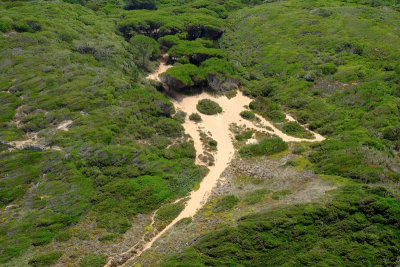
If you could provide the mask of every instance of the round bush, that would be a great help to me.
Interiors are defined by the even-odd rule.
[[[196,113],[192,113],[189,117],[189,119],[196,122],[200,122],[202,120],[200,114]]]
[[[254,112],[246,110],[244,112],[243,110],[240,114],[241,117],[248,120],[252,120],[256,117],[255,116]]]
[[[208,115],[212,115],[223,112],[222,111],[222,109],[219,105],[219,104],[209,99],[203,99],[199,101],[196,107],[199,112]]]

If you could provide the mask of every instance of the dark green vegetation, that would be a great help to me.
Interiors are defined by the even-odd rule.
[[[270,139],[266,139],[261,141],[257,144],[247,145],[243,146],[239,151],[239,153],[242,157],[246,157],[261,156],[266,155],[264,156],[270,155],[287,150],[288,146],[286,142],[285,142],[280,138],[272,138]]]
[[[244,91],[257,99],[249,106],[252,110],[277,122],[284,120],[279,110],[283,108],[295,115],[300,123],[309,125],[311,129],[329,137],[326,141],[314,145],[310,158],[316,172],[339,175],[364,181],[399,181],[399,174],[392,171],[394,157],[400,146],[399,122],[400,54],[400,33],[394,29],[400,26],[399,6],[398,1],[346,1],[326,0],[309,1],[293,0],[289,1],[269,3],[252,8],[246,8],[229,16],[226,30],[221,39],[220,44],[232,64],[243,79]],[[289,129],[298,136],[296,129]]]
[[[240,114],[241,117],[248,120],[252,120],[255,119],[255,115],[254,112],[246,110],[244,112],[243,110]]]
[[[89,254],[85,256],[84,256],[81,261],[80,264],[81,267],[101,267],[105,265],[106,263],[106,258],[104,255],[98,254]]]
[[[196,122],[200,122],[202,120],[200,114],[196,113],[192,113],[189,117],[189,119]]]
[[[180,212],[184,209],[184,205],[180,204],[165,204],[167,205],[163,205],[157,212],[156,215],[156,219],[164,221],[171,221],[176,217],[178,216]]]
[[[325,205],[319,204],[300,205],[279,209],[268,213],[254,214],[241,218],[236,227],[230,227],[208,233],[197,240],[191,247],[187,248],[180,254],[171,257],[162,266],[226,266],[233,265],[256,266],[375,266],[383,265],[395,267],[400,251],[398,240],[400,236],[399,225],[400,207],[399,202],[394,200],[384,188],[352,186],[346,186],[334,193],[334,199]]]
[[[208,115],[214,115],[222,112],[222,109],[219,104],[209,99],[201,99],[196,106],[197,110],[201,113]]]
[[[289,135],[302,138],[313,138],[313,134],[308,131],[302,127],[299,123],[292,121],[290,122],[284,123],[282,128],[283,132]]]

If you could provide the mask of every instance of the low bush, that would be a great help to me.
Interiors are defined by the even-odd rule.
[[[222,212],[230,210],[239,202],[239,200],[236,196],[232,195],[226,195],[228,196],[224,196],[218,200],[215,204],[214,209],[215,212]]]
[[[196,122],[200,122],[202,120],[200,114],[196,113],[192,113],[189,117],[189,119]]]
[[[298,123],[294,121],[292,121],[284,124],[282,129],[284,133],[285,133],[289,135],[301,138],[311,138],[314,136],[304,128]]]
[[[103,267],[106,263],[106,259],[105,255],[101,254],[98,254],[92,253],[83,257],[80,262],[80,267]]]
[[[280,138],[273,138],[271,139],[266,139],[262,141],[257,144],[249,145],[247,145],[243,147],[239,150],[239,154],[243,157],[250,157],[255,156],[270,155],[287,150],[289,145]]]
[[[32,266],[37,267],[48,266],[52,265],[57,262],[60,257],[62,256],[62,252],[60,251],[53,251],[44,254],[38,255],[30,259],[28,263]]]
[[[240,111],[240,116],[244,119],[251,120],[255,119],[255,115],[254,112],[246,110],[241,112]]]
[[[208,115],[214,115],[222,112],[222,109],[219,104],[209,99],[201,99],[196,106],[197,110],[202,113]]]
[[[157,212],[156,215],[156,219],[164,221],[171,221],[180,214],[180,212],[184,209],[184,205],[180,204],[166,204],[160,208]]]

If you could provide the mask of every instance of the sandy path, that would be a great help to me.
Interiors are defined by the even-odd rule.
[[[239,91],[235,97],[229,99],[225,96],[215,97],[203,92],[203,93],[192,96],[186,96],[172,91],[170,99],[177,110],[181,110],[187,113],[187,115],[198,112],[196,106],[199,100],[207,98],[216,102],[222,107],[223,111],[221,114],[213,115],[212,116],[201,114],[202,120],[199,124],[187,119],[186,119],[183,125],[186,134],[188,134],[192,137],[197,154],[196,163],[200,163],[199,156],[203,151],[203,146],[200,137],[199,130],[211,133],[212,138],[218,142],[217,151],[215,155],[215,165],[209,167],[209,172],[203,179],[200,184],[199,189],[190,193],[189,199],[183,211],[167,226],[155,236],[138,251],[120,265],[113,262],[112,258],[105,266],[124,266],[130,261],[141,255],[145,251],[151,247],[153,243],[181,219],[194,216],[199,209],[205,204],[212,190],[217,184],[219,177],[228,165],[234,154],[234,147],[231,138],[230,126],[232,123],[252,129],[273,134],[280,137],[287,142],[299,142],[303,141],[310,142],[318,142],[324,140],[324,137],[314,132],[314,139],[306,139],[289,136],[277,129],[272,123],[257,115],[257,118],[261,121],[261,125],[256,125],[252,122],[244,119],[238,114],[245,109],[244,106],[248,105],[253,100],[246,96]],[[165,65],[165,61],[162,61],[157,71],[146,78],[150,79],[159,80],[158,75],[162,73],[171,66]],[[293,117],[287,115],[288,121],[294,121]],[[133,250],[130,250],[122,254],[125,255]],[[271,131],[263,127],[270,127]]]

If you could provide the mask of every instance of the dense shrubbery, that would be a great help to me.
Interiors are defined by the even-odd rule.
[[[250,120],[251,120],[255,119],[255,115],[254,112],[246,110],[241,112],[240,111],[240,116],[245,119]]]
[[[202,113],[208,115],[214,115],[222,112],[222,109],[219,104],[209,99],[201,99],[196,106],[197,110]]]
[[[184,209],[184,205],[180,204],[165,204],[157,211],[156,215],[156,219],[164,221],[171,221],[180,214],[180,212]]]
[[[280,138],[272,138],[270,139],[266,139],[262,141],[257,144],[247,145],[243,146],[239,151],[240,155],[243,157],[250,157],[255,156],[270,155],[287,150],[288,146],[286,142],[285,142]]]
[[[219,43],[237,72],[244,78],[245,93],[257,98],[249,106],[255,112],[276,122],[284,122],[284,115],[280,113],[281,105],[295,115],[300,123],[309,125],[310,129],[334,139],[314,148],[314,153],[310,154],[318,172],[340,175],[370,182],[391,179],[398,180],[399,174],[380,164],[368,164],[371,154],[395,154],[392,149],[398,150],[400,118],[398,96],[399,73],[399,48],[392,44],[400,42],[400,34],[392,34],[392,29],[399,26],[398,12],[392,8],[399,5],[393,1],[307,1],[291,0],[287,7],[278,2],[247,9],[234,13],[229,17],[227,28]],[[289,131],[298,136],[304,136],[299,127],[290,127]],[[368,147],[376,152],[367,152],[359,147]],[[386,18],[376,22],[377,17]],[[384,5],[386,9],[377,8]],[[267,36],[264,29],[268,29]]]
[[[357,186],[345,186],[334,194],[334,199],[327,204],[322,205],[316,204],[301,205],[284,208],[262,214],[253,214],[239,219],[237,227],[226,227],[207,234],[198,239],[191,247],[185,249],[182,253],[170,257],[162,266],[201,266],[205,265],[214,266],[240,265],[253,266],[338,265],[348,266],[385,265],[395,266],[398,261],[397,257],[400,252],[400,247],[398,243],[400,207],[398,202],[379,191],[372,193],[370,189],[361,189]]]
[[[308,131],[302,127],[299,123],[292,121],[293,122],[288,122],[284,124],[282,128],[283,132],[289,135],[302,138],[313,138],[313,135]]]

